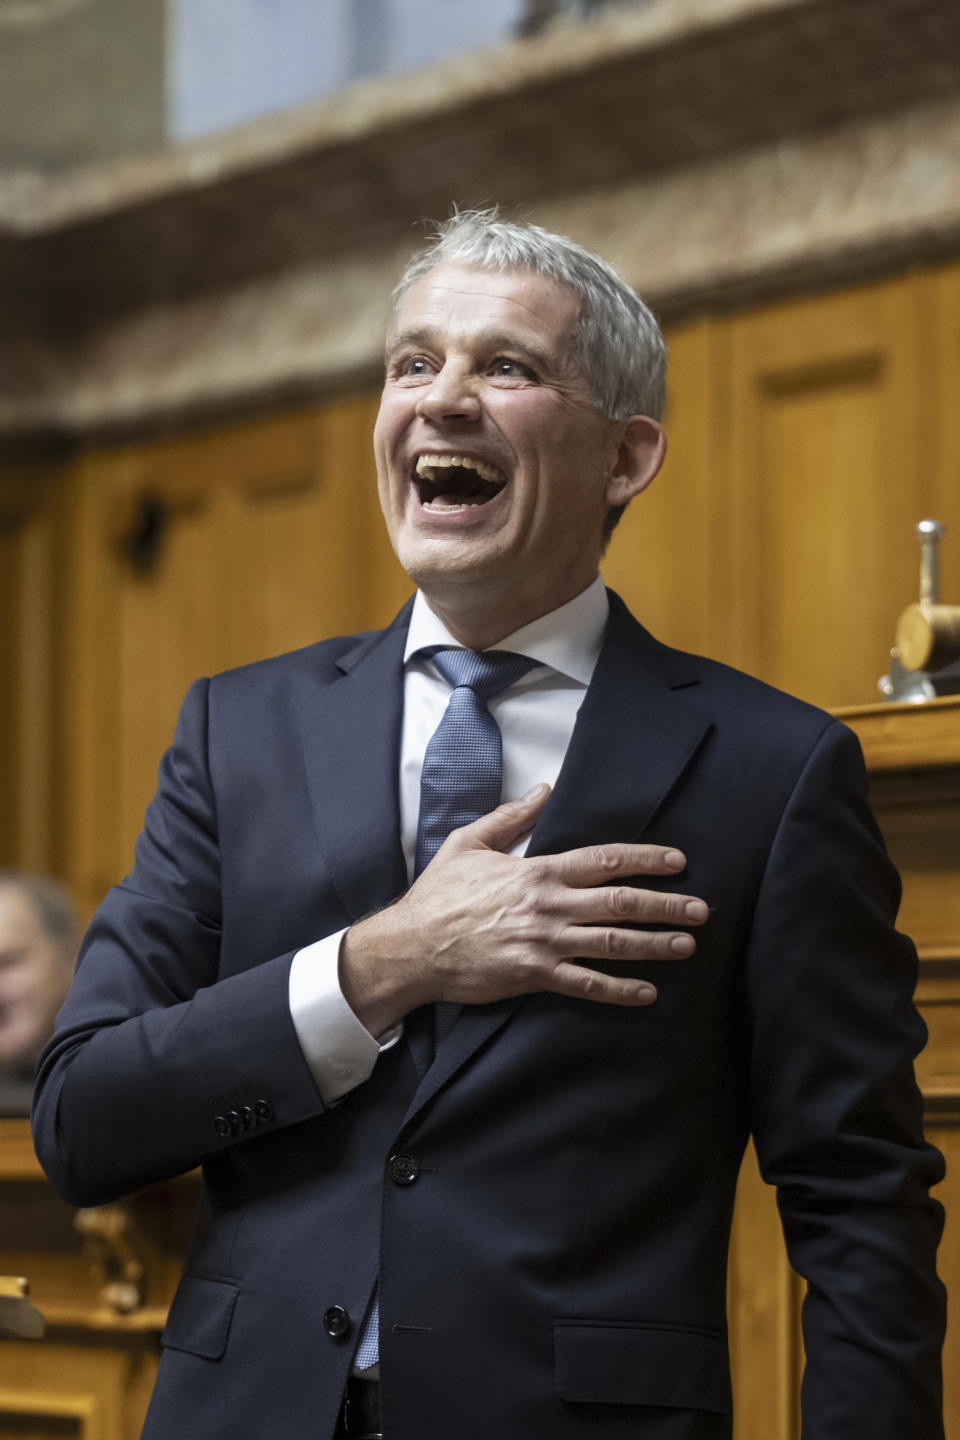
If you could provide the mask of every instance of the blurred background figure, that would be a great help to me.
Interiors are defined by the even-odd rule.
[[[78,928],[73,904],[65,887],[51,878],[0,869],[0,1115],[23,1114],[29,1110],[34,1066],[53,1029],[54,1019],[69,987],[77,952]]]

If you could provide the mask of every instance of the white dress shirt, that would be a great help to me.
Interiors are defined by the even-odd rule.
[[[554,785],[566,753],[578,713],[599,656],[608,615],[608,601],[601,577],[571,601],[505,637],[491,648],[525,654],[541,664],[488,703],[501,731],[503,751],[501,803],[519,798],[538,782]],[[293,1024],[325,1105],[334,1103],[370,1075],[380,1052],[396,1042],[402,1032],[401,1024],[375,1039],[360,1022],[343,997],[338,976],[339,949],[344,930],[302,948],[293,958],[289,980],[289,1002]],[[420,774],[425,750],[445,711],[452,690],[433,664],[417,651],[436,645],[462,647],[418,592],[415,598],[405,651],[404,697],[399,782],[401,837],[409,877],[412,881],[419,807]],[[522,854],[529,838],[524,835],[512,852]]]

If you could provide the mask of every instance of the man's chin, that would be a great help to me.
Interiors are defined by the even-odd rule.
[[[462,538],[437,536],[426,539],[421,537],[396,545],[396,551],[400,564],[417,587],[428,593],[433,586],[443,586],[452,582],[461,586],[468,586],[473,578],[479,581],[489,579],[504,560],[498,548],[489,544],[465,543]]]

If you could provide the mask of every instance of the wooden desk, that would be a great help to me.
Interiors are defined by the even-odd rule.
[[[915,939],[921,963],[916,1000],[929,1028],[929,1041],[918,1061],[917,1069],[929,1123],[937,1142],[959,1157],[957,1125],[960,1121],[960,698],[953,697],[918,706],[908,705],[858,707],[836,712],[859,735],[870,774],[871,798],[889,850],[903,877],[904,891],[898,925]],[[953,1252],[949,1246],[945,1253],[954,1264]],[[955,1410],[956,1424],[960,1427],[960,1408]],[[959,1408],[960,1390],[953,1397]]]
[[[159,1357],[159,1337],[178,1276],[196,1194],[195,1177],[144,1192],[123,1205],[78,1212],[60,1200],[49,1187],[35,1158],[26,1119],[0,1119],[0,1274],[29,1276],[31,1297],[47,1323],[43,1340],[6,1339],[0,1350],[0,1435],[14,1433],[22,1440],[135,1440],[141,1429]],[[139,1303],[127,1314],[115,1302],[134,1299],[125,1268],[140,1271],[135,1286]]]

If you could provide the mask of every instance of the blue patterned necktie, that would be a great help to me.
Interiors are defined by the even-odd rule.
[[[509,651],[479,652],[453,648],[432,648],[417,652],[432,660],[452,690],[448,706],[425,751],[421,777],[420,805],[415,856],[415,876],[422,872],[452,830],[480,818],[499,804],[502,781],[502,741],[499,727],[486,703],[542,662]],[[379,1300],[375,1297],[367,1318],[353,1365],[363,1371],[378,1360]],[[457,1004],[440,1001],[435,1007],[435,1034],[437,1049],[449,1032],[460,1008]]]
[[[429,656],[452,690],[446,711],[427,746],[421,774],[420,803],[415,858],[415,875],[419,875],[432,859],[451,831],[486,815],[499,804],[502,781],[502,742],[499,728],[486,703],[518,680],[541,662],[509,651],[474,651],[450,648],[420,652]]]

